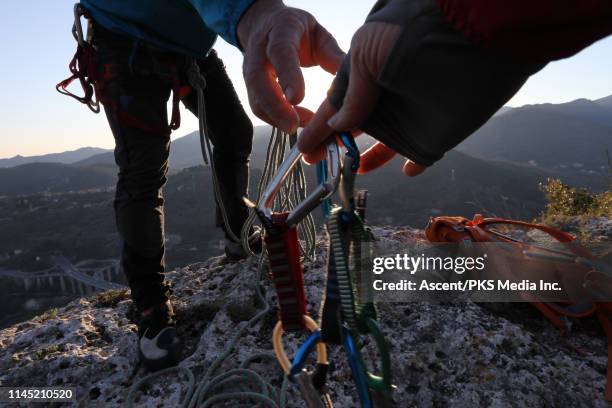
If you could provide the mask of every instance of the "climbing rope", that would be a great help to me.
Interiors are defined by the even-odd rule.
[[[171,374],[184,374],[187,378],[185,395],[180,404],[180,408],[200,408],[209,407],[216,403],[240,400],[256,401],[266,407],[277,408],[284,408],[286,404],[287,380],[284,380],[279,393],[275,387],[265,380],[256,372],[247,368],[253,361],[264,359],[275,359],[273,354],[259,354],[251,356],[243,362],[240,368],[231,370],[215,375],[216,370],[227,360],[243,335],[269,313],[271,306],[267,300],[261,283],[264,273],[265,258],[261,255],[258,262],[255,290],[258,299],[265,307],[240,328],[228,342],[222,353],[213,361],[201,380],[196,382],[195,376],[189,368],[182,366],[171,367],[146,375],[130,387],[125,405],[129,408],[135,407],[134,401],[140,388],[159,377]],[[253,390],[225,391],[223,386],[253,384]]]
[[[276,173],[286,155],[287,145],[291,148],[295,145],[297,138],[295,134],[289,136],[278,129],[272,128],[262,175],[259,181],[257,198],[255,202],[259,202],[261,195]],[[302,164],[298,163],[289,175],[281,187],[272,207],[274,211],[292,208],[298,203],[304,200],[307,194],[305,173]],[[313,217],[309,214],[300,224],[299,233],[301,238],[299,242],[302,256],[307,259],[314,259],[315,249],[316,230]],[[252,233],[252,229],[257,217],[255,209],[251,208],[247,219],[243,226],[241,233],[242,244],[247,253],[253,255],[249,242]]]

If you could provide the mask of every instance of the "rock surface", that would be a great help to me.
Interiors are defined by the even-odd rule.
[[[576,406],[580,407],[607,406],[602,396],[606,378],[607,353],[605,337],[596,323],[590,320],[578,322],[571,336],[564,339],[532,306],[521,304],[407,304],[380,304],[380,322],[390,346],[396,390],[394,396],[395,406],[504,407]],[[129,387],[146,373],[138,364],[136,325],[132,322],[134,314],[127,292],[110,292],[76,301],[61,309],[0,331],[0,386],[76,386],[80,407],[112,407],[125,405]],[[193,372],[197,381],[225,348],[229,338],[262,308],[254,290],[257,267],[254,259],[226,265],[217,257],[205,262],[169,272],[168,277],[173,283],[179,329],[185,340],[185,360],[180,364]],[[217,374],[237,367],[252,355],[271,352],[271,331],[276,319],[272,310],[241,337],[237,348],[217,370]],[[153,380],[138,393],[136,406],[157,407],[176,407],[186,393],[186,380],[174,373]],[[338,347],[329,347],[333,370],[327,379],[335,407],[358,407],[359,403],[343,353]],[[375,228],[379,246],[386,252],[420,251],[424,244],[422,232],[408,229]],[[306,268],[305,276],[310,313],[317,316],[322,292],[325,251],[321,248],[317,259]],[[274,360],[263,359],[249,367],[276,386],[280,386],[283,376]],[[289,389],[288,407],[304,407],[296,391]],[[287,335],[288,350],[293,350],[303,337]],[[366,340],[365,359],[374,362],[374,353]],[[270,300],[274,303],[270,282],[264,282]]]

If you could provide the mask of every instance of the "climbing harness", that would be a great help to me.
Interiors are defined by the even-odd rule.
[[[592,259],[592,255],[584,248],[576,244],[572,235],[551,227],[519,221],[500,218],[485,218],[478,214],[471,220],[461,217],[435,217],[430,219],[425,231],[428,240],[432,242],[495,242],[516,245],[515,251],[517,259],[532,262],[546,262],[558,268],[557,275],[561,278],[568,275],[583,276],[582,286],[586,288],[593,283],[593,275],[605,276],[609,282],[611,278],[609,271],[604,271],[605,267]],[[595,315],[607,336],[608,352],[607,382],[605,389],[605,399],[612,402],[612,302],[587,302],[573,303],[545,302],[531,297],[526,299],[560,330],[562,336],[568,335],[571,329],[571,322],[569,318],[581,318]],[[563,249],[551,248],[524,242],[501,231],[504,226],[520,227],[543,232],[556,241],[564,244]]]

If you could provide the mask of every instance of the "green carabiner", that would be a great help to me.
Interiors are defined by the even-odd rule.
[[[375,341],[378,351],[381,363],[381,371],[380,375],[376,375],[368,371],[361,355],[361,353],[358,353],[362,365],[366,371],[366,376],[369,388],[380,393],[390,394],[393,388],[390,355],[385,338],[376,321],[371,318],[364,318],[364,325],[368,333],[363,333],[371,336]]]

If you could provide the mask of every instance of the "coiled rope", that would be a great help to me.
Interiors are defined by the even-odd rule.
[[[171,374],[183,375],[187,378],[185,395],[180,404],[180,408],[207,408],[217,404],[232,401],[232,407],[238,407],[237,401],[249,402],[248,406],[252,406],[254,402],[270,408],[285,408],[287,391],[289,382],[285,376],[280,391],[248,366],[255,361],[265,359],[277,360],[273,353],[256,354],[249,357],[237,368],[215,375],[216,370],[228,359],[245,333],[271,311],[271,305],[266,298],[262,281],[267,260],[264,251],[259,255],[255,285],[255,292],[258,299],[265,307],[241,327],[227,343],[223,352],[214,360],[201,379],[196,382],[195,376],[189,368],[182,366],[171,367],[146,375],[130,387],[126,402],[127,408],[133,408],[135,399],[140,388],[159,377]],[[225,225],[229,225],[227,214],[220,192],[216,171],[212,157],[212,148],[207,132],[203,89],[206,84],[204,77],[200,74],[198,66],[194,62],[188,72],[188,77],[198,96],[198,111],[200,139],[203,156],[205,163],[210,159],[215,197],[219,206]],[[297,141],[297,135],[288,136],[273,127],[268,147],[262,176],[258,183],[257,202],[283,160],[287,149],[287,141],[291,148]],[[292,208],[299,202],[306,198],[306,180],[302,164],[298,163],[284,182],[272,208],[278,211]],[[310,214],[301,223],[299,229],[303,240],[300,244],[303,257],[307,259],[314,259],[315,247],[315,226],[313,218]],[[240,239],[228,228],[228,235],[237,242],[241,242],[247,253],[254,255],[248,243],[256,220],[256,213],[251,209],[247,220],[243,226]],[[242,387],[238,390],[227,390],[237,385]]]
[[[266,187],[271,181],[284,159],[287,149],[287,143],[290,150],[297,141],[297,135],[289,135],[275,128],[272,128],[262,175],[258,184],[257,203]],[[303,166],[300,161],[294,168],[284,182],[273,203],[272,211],[290,210],[307,197],[307,185]],[[300,243],[300,248],[302,256],[307,259],[314,259],[315,251],[315,240],[316,230],[313,218],[310,214],[300,222],[298,230],[301,238]],[[254,224],[257,219],[256,212],[252,208],[241,232],[242,244],[247,253],[253,255],[248,241]]]

